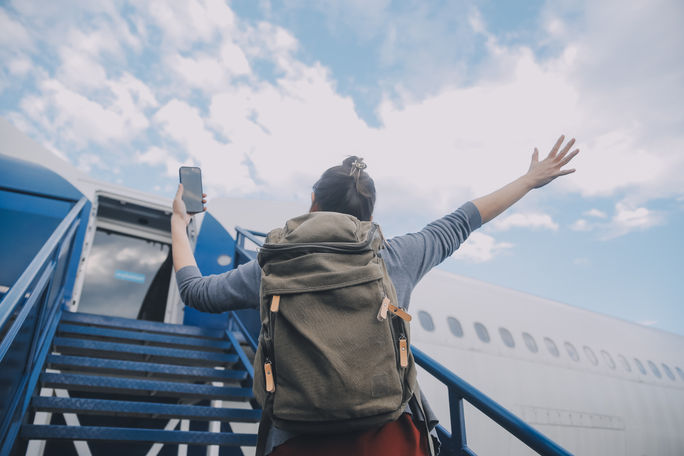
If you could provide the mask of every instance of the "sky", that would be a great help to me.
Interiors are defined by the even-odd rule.
[[[175,192],[179,165],[201,165],[208,198],[226,196],[286,201],[309,201],[311,186],[325,169],[353,154],[364,157],[379,192],[375,218],[388,236],[413,231],[471,199],[489,193],[526,173],[534,146],[545,156],[560,134],[576,138],[580,153],[570,165],[578,171],[533,191],[512,208],[477,231],[441,268],[455,273],[684,335],[684,242],[684,75],[684,3],[677,1],[492,1],[288,0],[102,1],[68,0],[56,2],[22,0],[0,2],[0,115],[39,143],[93,177],[171,198]]]

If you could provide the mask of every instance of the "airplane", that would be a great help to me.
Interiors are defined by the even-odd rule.
[[[412,345],[485,394],[565,450],[559,454],[651,456],[684,455],[684,337],[601,314],[435,269],[425,276],[412,295]],[[223,329],[227,322],[225,314],[209,315],[184,306],[179,297],[170,257],[170,199],[93,179],[21,133],[6,120],[0,118],[0,161],[5,169],[0,172],[0,206],[3,261],[0,270],[0,298],[11,295],[12,285],[67,212],[64,194],[82,194],[89,203],[71,296],[65,304],[66,323],[60,323],[61,331],[84,331],[97,315],[110,320],[100,334],[92,333],[89,340],[108,340],[105,332],[127,320],[153,324],[181,324]],[[264,233],[308,209],[305,204],[223,197],[212,199],[207,213],[196,216],[188,229],[203,274],[220,273],[232,267],[241,251],[234,246],[240,232]],[[24,443],[15,447],[12,454],[110,454],[108,447],[82,439],[67,443],[30,437],[37,428],[56,423],[75,428],[89,422],[86,411],[35,408],[16,428]],[[521,455],[538,454],[467,402],[463,403],[468,448],[480,455]],[[449,415],[454,412],[446,387],[423,368],[418,371],[421,388],[446,430],[451,432]],[[241,444],[237,453],[212,444],[200,450],[195,446],[150,443],[131,447],[130,454],[252,454],[254,448]],[[38,395],[91,400],[89,395],[42,382]],[[168,419],[156,424],[163,429],[193,430],[192,420]],[[43,375],[61,373],[54,360],[76,348],[55,346],[50,367]],[[259,320],[254,312],[240,311],[243,326],[258,331]],[[255,422],[231,423],[234,432],[254,432]],[[249,407],[232,400],[211,401],[212,406]],[[37,176],[30,186],[13,181],[14,175]],[[247,235],[246,250],[257,248]],[[225,429],[211,420],[212,432]],[[7,410],[8,399],[1,400],[0,410]],[[139,363],[144,358],[131,358],[123,363]],[[0,327],[5,338],[7,325]]]

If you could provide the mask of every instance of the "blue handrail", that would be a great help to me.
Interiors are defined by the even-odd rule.
[[[437,430],[442,442],[442,451],[450,455],[467,456],[476,456],[474,452],[467,446],[463,402],[465,400],[501,426],[537,453],[546,456],[572,456],[572,454],[549,439],[506,409],[415,347],[410,346],[416,363],[441,382],[447,386],[449,394],[450,417],[452,434],[440,425]],[[244,247],[244,239],[248,239],[258,246],[262,246],[263,242],[256,236],[265,237],[266,234],[236,226],[236,249],[239,254],[234,266],[241,264],[255,257],[257,252],[247,251]],[[236,314],[231,311],[231,316],[238,325],[252,347],[256,350],[256,344]]]
[[[245,248],[245,239],[248,239],[256,245],[260,247],[263,243],[263,240],[259,239],[259,237],[265,238],[266,234],[264,233],[239,227],[236,227],[236,233],[237,233],[235,245],[236,251],[236,259],[235,264],[236,266],[256,258],[256,252]]]
[[[65,301],[70,298],[71,292],[67,285],[73,277],[77,263],[71,259],[80,254],[80,242],[85,229],[85,222],[90,204],[85,197],[74,205],[15,283],[0,301],[0,332],[4,333],[0,346],[0,370],[3,377],[3,393],[5,397],[0,404],[0,456],[4,456],[10,452],[39,375],[49,350],[46,340],[52,340]]]

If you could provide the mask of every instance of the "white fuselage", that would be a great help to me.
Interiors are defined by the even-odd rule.
[[[412,325],[412,342],[430,356],[574,454],[583,455],[684,455],[684,337],[642,326],[548,300],[435,270],[424,278],[413,293],[410,312],[414,318]],[[535,454],[479,412],[468,406],[465,414],[468,444],[477,454],[516,455]],[[420,375],[421,387],[446,428],[450,427],[446,389],[429,375]],[[488,332],[489,343],[480,339],[475,328],[476,322],[482,324]],[[522,337],[523,332],[533,337],[538,351],[532,352]],[[500,328],[509,331],[514,345],[506,344]],[[545,338],[552,340],[558,351],[557,357],[548,349]],[[448,317],[457,319],[462,330],[462,337],[452,321],[450,326]],[[424,323],[427,318],[425,313],[430,315],[435,329]],[[642,364],[646,373],[641,372],[635,360]],[[653,371],[651,363],[655,366],[660,377]],[[572,346],[578,355],[572,358]]]

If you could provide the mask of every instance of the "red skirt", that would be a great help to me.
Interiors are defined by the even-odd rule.
[[[275,448],[270,455],[275,456],[404,456],[424,456],[428,455],[426,439],[413,422],[411,415],[405,413],[397,420],[386,424],[381,427],[365,431],[341,434],[327,435],[309,435],[296,437]]]

